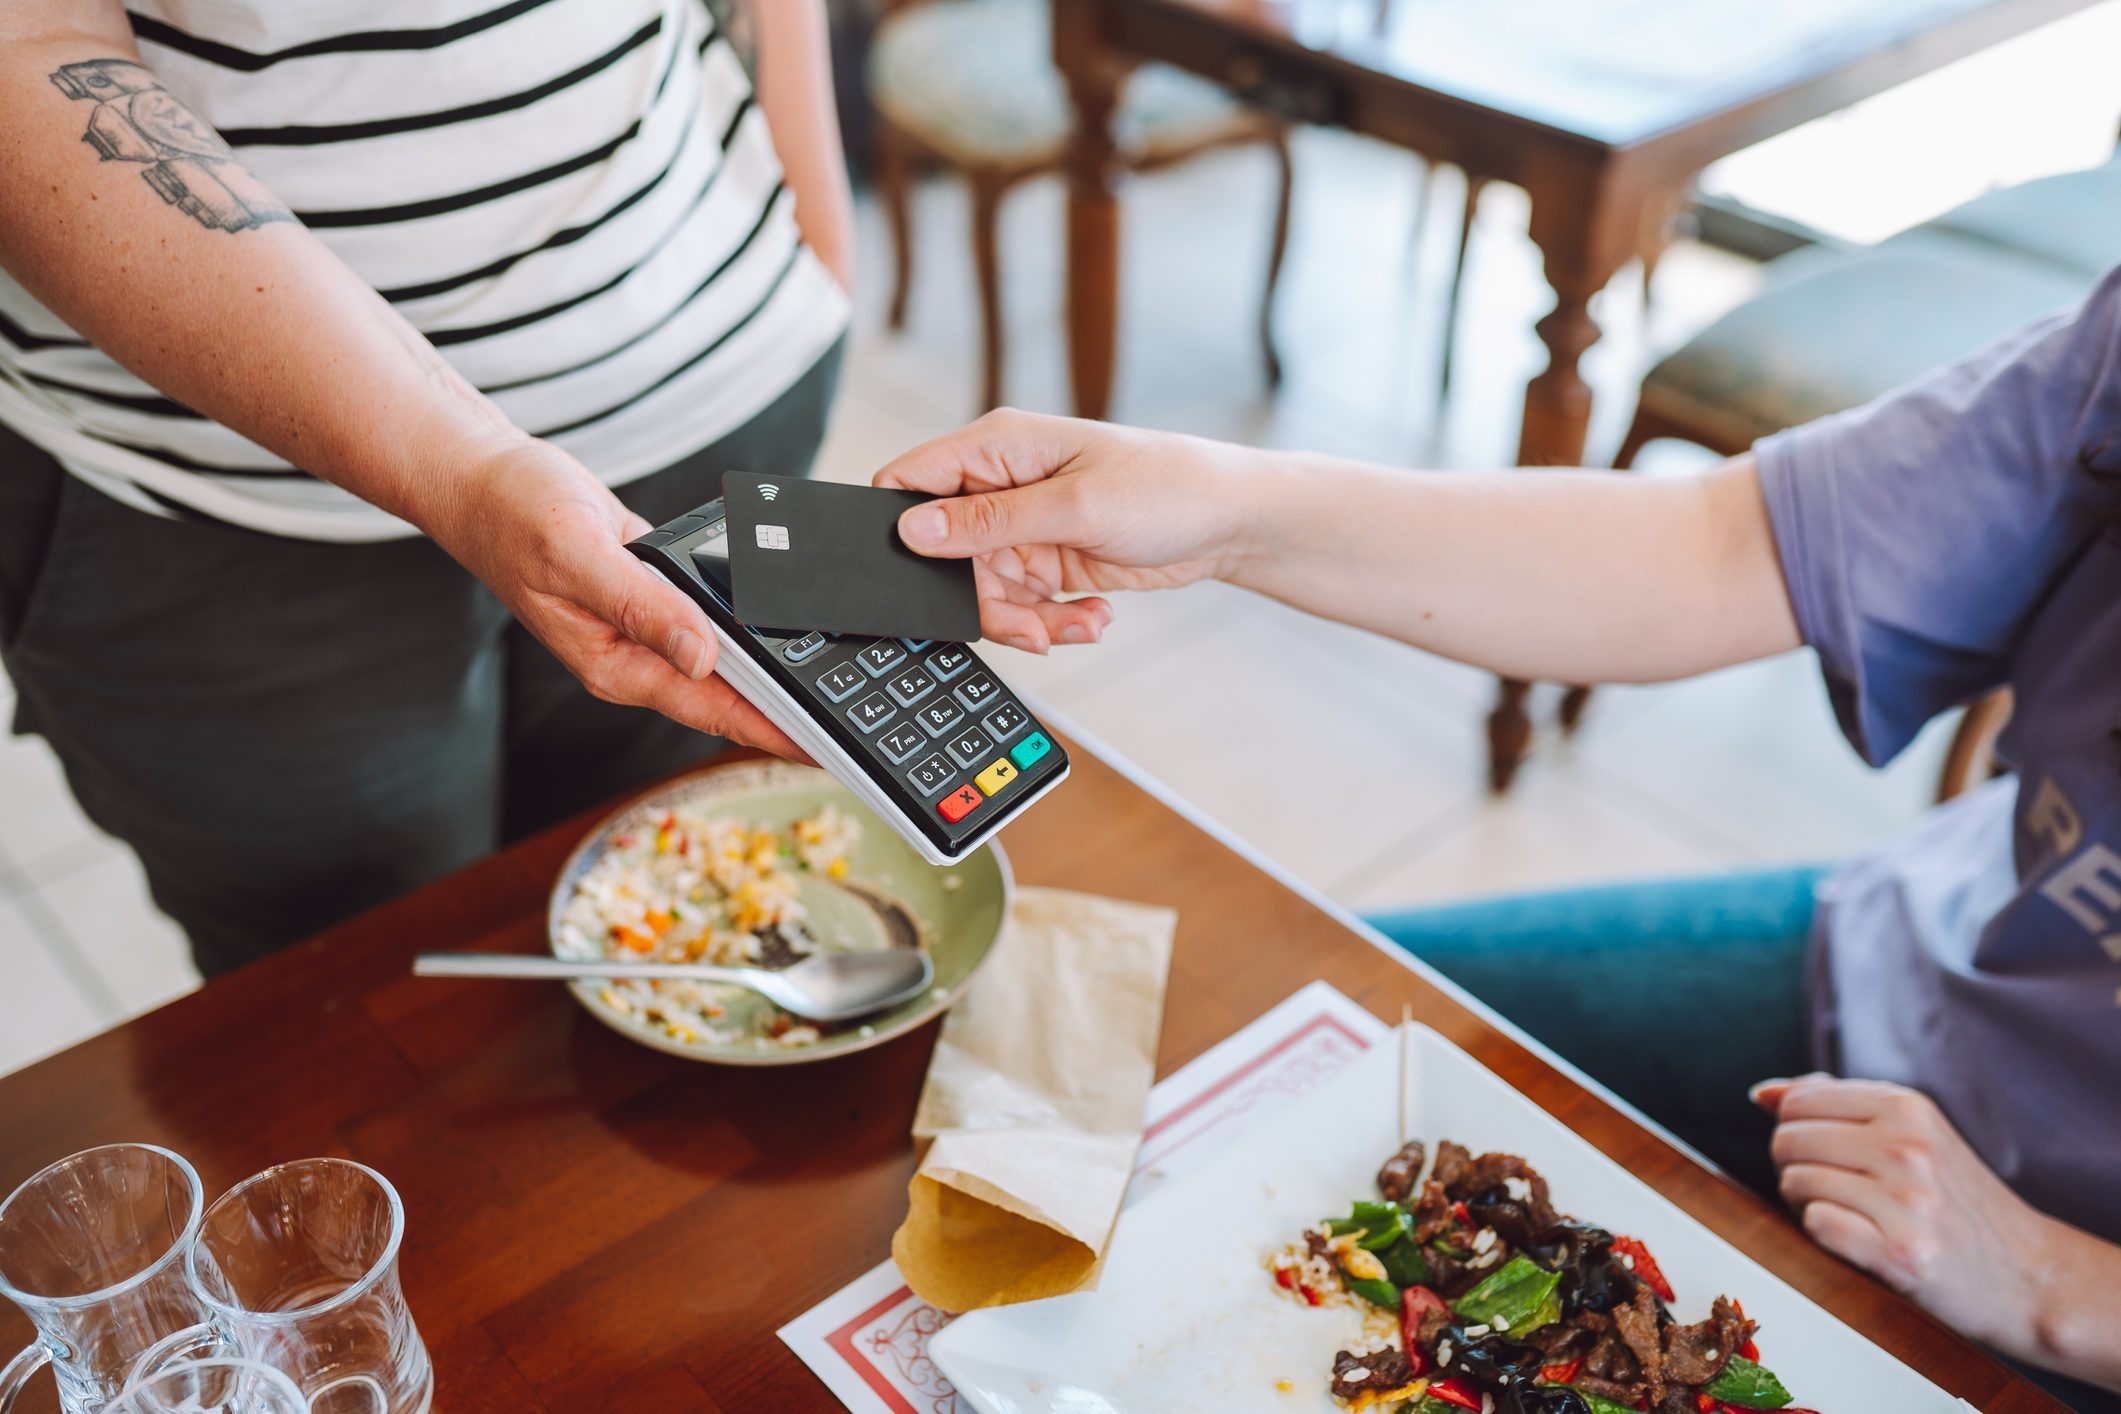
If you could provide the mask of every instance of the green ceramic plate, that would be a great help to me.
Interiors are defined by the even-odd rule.
[[[785,827],[831,803],[861,822],[861,835],[844,882],[836,883],[808,873],[798,874],[798,890],[813,929],[825,940],[861,948],[892,946],[886,915],[860,897],[864,891],[898,906],[933,959],[936,982],[919,997],[806,1045],[788,1047],[751,1039],[728,1044],[680,1040],[635,1014],[619,1011],[601,999],[602,983],[589,979],[568,984],[575,997],[596,1019],[646,1046],[692,1059],[736,1065],[782,1065],[812,1062],[869,1048],[918,1027],[941,1013],[963,990],[988,954],[1008,913],[1014,883],[1001,846],[991,842],[954,866],[932,867],[825,772],[776,761],[753,760],[705,768],[622,807],[593,828],[563,866],[548,906],[548,940],[554,955],[573,956],[558,925],[580,879],[602,854],[612,834],[644,813],[658,814],[675,806],[743,822],[748,828]],[[731,1019],[743,1020],[742,1007],[771,1012],[762,1000],[747,997],[731,1003]]]

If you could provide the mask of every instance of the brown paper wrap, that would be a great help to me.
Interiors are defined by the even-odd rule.
[[[1134,1165],[1151,1084],[1176,915],[1168,910],[1063,891],[1020,888],[1007,928],[971,993],[945,1018],[912,1131],[928,1148],[909,1188],[910,1212],[892,1240],[893,1257],[910,1288],[927,1302],[952,1313],[1038,1299],[1092,1287]]]

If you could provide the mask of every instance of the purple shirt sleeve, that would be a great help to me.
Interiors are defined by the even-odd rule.
[[[1820,657],[1836,716],[1853,746],[1875,765],[1896,756],[1931,717],[2010,680],[2013,651],[2020,629],[2060,574],[2113,519],[2116,492],[2085,465],[2121,466],[2121,267],[2105,275],[2086,300],[1872,403],[1763,439],[1754,449],[1781,562],[1801,632]]]

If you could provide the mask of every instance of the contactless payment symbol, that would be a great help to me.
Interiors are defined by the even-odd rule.
[[[780,493],[780,488],[778,484],[770,482],[760,482],[757,489],[761,499],[770,504],[775,501]]]
[[[755,540],[758,548],[769,550],[786,550],[790,548],[789,532],[786,527],[778,525],[758,524],[755,528]]]

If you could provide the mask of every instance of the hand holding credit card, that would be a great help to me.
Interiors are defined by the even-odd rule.
[[[980,637],[980,607],[971,562],[919,556],[900,541],[896,522],[904,511],[931,498],[918,493],[734,472],[723,479],[729,530],[729,559],[735,612],[742,622],[759,628],[869,635],[944,642],[972,642]]]

